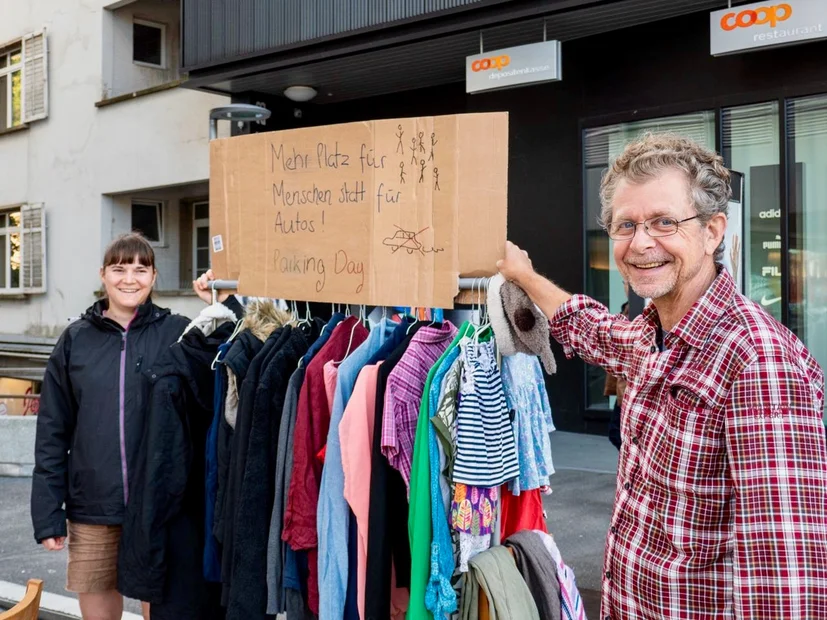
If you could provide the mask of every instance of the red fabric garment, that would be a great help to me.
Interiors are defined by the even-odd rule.
[[[504,540],[520,530],[535,530],[548,531],[543,513],[542,495],[540,489],[536,489],[522,492],[519,496],[515,496],[510,492],[507,483],[501,486],[500,498],[501,526],[501,539]]]
[[[351,316],[342,321],[334,330],[329,339],[308,365],[299,396],[294,434],[293,470],[289,488],[282,537],[295,551],[308,550],[309,575],[308,582],[308,606],[314,614],[319,613],[317,511],[323,463],[316,456],[326,445],[331,413],[325,389],[323,366],[330,360],[341,361],[367,338],[368,332],[359,322],[357,318]]]
[[[754,303],[737,292],[729,272],[722,269],[708,290],[663,338],[663,351],[657,345],[660,322],[654,303],[632,322],[587,297],[578,294],[560,307],[551,319],[551,332],[567,352],[628,380],[621,421],[623,443],[619,459],[615,504],[605,551],[601,617],[626,620],[718,618],[827,618],[827,453],[823,423],[824,377],[820,367],[797,337]]]

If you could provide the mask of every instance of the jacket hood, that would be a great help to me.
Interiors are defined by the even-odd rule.
[[[159,307],[154,304],[150,296],[145,303],[139,306],[133,319],[130,324],[130,328],[137,327],[157,321],[171,313],[169,309]],[[82,319],[87,320],[101,327],[112,327],[112,321],[105,318],[104,313],[108,308],[108,299],[102,298],[89,307],[81,317]]]
[[[271,300],[253,300],[248,304],[244,319],[243,328],[253,333],[259,340],[264,341],[277,329],[289,323],[293,322],[294,318],[290,313],[279,309]]]

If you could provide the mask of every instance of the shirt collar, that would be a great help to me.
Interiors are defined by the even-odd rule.
[[[707,340],[713,327],[724,313],[735,293],[735,284],[729,272],[720,265],[715,265],[719,273],[704,295],[696,301],[690,309],[670,332],[671,335],[682,340],[692,347],[701,348]],[[643,310],[643,317],[658,326],[659,320],[654,304],[650,304]]]
[[[422,328],[413,336],[412,343],[429,344],[436,344],[444,341],[448,339],[453,339],[456,333],[456,328],[451,322],[446,320],[440,327],[436,327],[426,326]]]

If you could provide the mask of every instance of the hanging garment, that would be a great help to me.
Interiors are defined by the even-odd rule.
[[[440,328],[428,327],[419,330],[412,340],[405,354],[389,376],[385,398],[384,417],[382,435],[382,451],[392,466],[400,472],[408,488],[414,448],[414,440],[426,378],[439,357],[443,354],[458,330],[450,321],[446,321]]]
[[[219,425],[219,443],[218,450],[219,476],[216,503],[216,520],[212,530],[221,545],[222,604],[227,605],[232,572],[233,541],[239,477],[239,456],[246,454],[247,428],[240,429],[241,438],[237,435],[236,422],[241,406],[252,407],[252,395],[266,355],[265,345],[269,351],[276,342],[270,337],[290,319],[290,315],[279,311],[271,302],[256,300],[248,306],[243,323],[243,328],[227,355],[225,364],[228,375],[228,392],[225,410],[225,420]],[[246,404],[241,402],[246,380],[247,384]]]
[[[227,608],[233,579],[235,545],[238,539],[236,535],[236,527],[238,523],[238,510],[242,484],[246,465],[254,408],[264,406],[263,398],[257,401],[257,389],[263,372],[276,352],[283,346],[289,337],[289,330],[280,326],[272,332],[257,355],[252,361],[240,389],[238,415],[231,442],[229,475],[225,502],[226,506],[224,515],[225,527],[222,554],[222,604]]]
[[[273,509],[271,515],[268,539],[266,580],[268,597],[267,608],[267,615],[275,615],[286,611],[286,599],[283,583],[286,544],[281,539],[283,519],[287,498],[287,490],[292,469],[293,437],[299,393],[305,374],[305,368],[298,368],[293,372],[288,383],[280,425],[275,476]]]
[[[319,613],[317,512],[322,468],[316,456],[326,443],[330,420],[330,411],[324,390],[323,370],[324,364],[331,360],[342,360],[351,348],[359,346],[368,336],[367,330],[361,325],[356,317],[348,317],[337,326],[327,343],[309,364],[300,395],[296,425],[294,433],[294,467],[291,481],[282,537],[295,551],[307,550],[309,567],[308,604],[313,613]]]
[[[515,440],[503,389],[500,372],[497,366],[493,343],[469,341],[462,346],[465,365],[461,386],[461,395],[458,416],[457,450],[453,482],[483,487],[495,487],[518,476],[520,472]]]
[[[444,375],[438,402],[431,419],[438,438],[446,457],[446,466],[442,469],[443,477],[449,481],[453,481],[453,473],[457,435],[457,425],[459,389],[463,365],[460,359],[460,350],[457,346],[451,358],[453,361],[450,367]],[[451,491],[448,501],[453,497],[453,491]]]
[[[550,442],[550,433],[555,430],[552,419],[552,415],[543,375],[538,358],[521,353],[502,359],[502,381],[508,407],[515,415],[513,424],[517,445],[520,475],[510,482],[511,493],[518,495],[523,491],[536,489],[549,484],[549,478],[554,472]]]
[[[478,555],[470,563],[470,570],[463,584],[461,614],[461,620],[477,620],[480,616],[480,590],[484,591],[488,604],[488,619],[493,620],[540,620],[541,618],[529,588],[517,569],[511,553],[504,546],[496,546]],[[545,618],[541,620],[553,620]]]
[[[227,615],[228,620],[264,619],[266,613],[267,591],[262,587],[262,579],[266,574],[268,529],[274,501],[276,457],[280,420],[290,374],[320,332],[312,324],[306,328],[286,326],[287,337],[278,351],[274,352],[260,376],[251,418],[247,455],[237,510],[236,540],[234,545],[233,572]]]
[[[375,413],[374,436],[371,460],[371,472],[368,555],[366,566],[366,618],[386,618],[392,616],[392,593],[396,588],[409,588],[411,562],[407,520],[408,512],[406,487],[400,473],[392,468],[382,453],[381,444],[384,416],[385,394],[389,375],[406,351],[415,334],[426,324],[418,322],[408,328],[408,333],[403,341],[390,353],[378,371]],[[395,579],[392,583],[392,573]]]
[[[528,586],[541,617],[545,620],[559,620],[561,616],[561,590],[555,565],[541,540],[532,531],[520,531],[505,540],[504,544],[512,549],[514,558],[517,568]]]
[[[455,377],[457,387],[459,372],[452,373],[455,368],[459,371],[459,347],[450,347],[437,369],[432,381],[428,396],[429,400],[428,414],[432,422],[428,427],[428,448],[429,452],[432,538],[430,553],[430,573],[425,595],[425,607],[437,618],[443,618],[446,613],[454,613],[457,609],[457,594],[451,582],[455,571],[455,557],[451,531],[448,524],[448,512],[443,495],[443,486],[449,494],[451,489],[442,473],[440,458],[440,448],[433,420],[438,419],[437,410],[447,399],[450,408],[451,376]],[[453,393],[455,398],[457,393],[456,389]]]
[[[283,525],[288,499],[288,492],[292,477],[295,425],[297,414],[299,393],[304,382],[307,365],[328,341],[335,328],[345,317],[340,313],[335,313],[322,329],[320,336],[311,346],[300,362],[289,383],[281,423],[277,456],[275,495],[268,542],[267,578],[268,590],[268,614],[287,613],[290,620],[302,620],[312,616],[306,605],[306,585],[300,578],[299,563],[306,565],[306,557],[302,558],[292,548],[282,540]]]
[[[146,418],[136,465],[131,479],[132,493],[126,509],[118,560],[118,590],[125,596],[151,602],[153,620],[218,618],[223,614],[218,602],[218,587],[210,588],[203,576],[205,480],[205,452],[207,433],[213,416],[214,376],[210,366],[220,344],[226,340],[232,330],[232,324],[227,324],[208,337],[199,330],[192,330],[179,342],[169,347],[165,355],[145,371],[151,386],[146,408]]]
[[[455,488],[455,494],[451,507],[451,521],[453,529],[460,533],[460,552],[459,567],[461,572],[468,571],[467,562],[477,554],[491,547],[491,538],[496,528],[497,512],[499,507],[500,495],[498,487],[479,487],[456,483]]]
[[[358,377],[352,395],[345,409],[339,426],[344,482],[343,494],[351,509],[358,526],[357,586],[358,590],[357,603],[360,618],[365,618],[365,594],[370,492],[371,451],[375,421],[375,409],[376,387],[379,365],[364,366]]]
[[[437,580],[446,579],[450,582],[454,591],[454,598],[459,601],[461,593],[463,574],[459,569],[460,559],[460,533],[453,528],[450,521],[451,505],[455,491],[455,486],[448,473],[452,467],[446,452],[446,443],[436,439],[435,444],[438,454],[439,462],[438,469],[431,471],[432,480],[435,473],[439,484],[440,504],[437,518],[443,520],[444,525],[439,528],[447,530],[448,536],[446,540],[435,526],[431,554],[431,585]],[[443,379],[437,402],[437,413],[431,417],[435,438],[440,435],[435,421],[438,417],[445,419],[448,414],[454,421],[454,434],[456,427],[456,416],[458,392],[457,388],[462,369],[462,364],[458,348],[451,351],[457,356]],[[442,560],[435,564],[435,552],[444,553],[444,547],[451,550],[451,573],[446,572],[449,566],[447,560]],[[452,619],[458,618],[458,610],[450,615]],[[438,576],[434,574],[434,569],[442,566]],[[446,413],[445,408],[453,409],[453,413]],[[454,389],[453,396],[448,396]],[[438,543],[439,548],[433,547]]]
[[[415,434],[413,442],[413,456],[411,472],[410,503],[407,521],[411,554],[410,581],[411,597],[407,616],[408,620],[427,619],[432,616],[425,606],[425,595],[431,572],[430,568],[431,546],[433,541],[431,499],[430,454],[429,449],[428,432],[431,425],[429,411],[430,397],[420,399],[418,414],[415,419]],[[459,331],[454,327],[451,331],[454,335],[451,341],[441,346],[443,352],[427,372],[421,393],[430,395],[435,375],[450,353],[451,348],[456,347],[461,338],[470,328],[470,324],[464,323]]]
[[[227,370],[228,386],[227,397],[225,401],[225,416],[220,419],[218,428],[217,463],[218,469],[217,478],[214,521],[212,525],[213,534],[219,545],[222,561],[223,557],[224,533],[226,524],[224,516],[227,505],[227,489],[229,485],[231,453],[234,430],[227,418],[227,414],[230,408],[238,405],[230,402],[232,384],[236,379],[243,381],[251,363],[264,344],[250,331],[243,331],[236,337],[224,359],[224,366]]]
[[[583,601],[578,590],[574,573],[564,562],[553,537],[544,530],[535,530],[530,533],[536,535],[555,562],[561,594],[562,619],[567,620],[586,620],[586,616]]]
[[[370,359],[400,326],[386,319],[373,328],[364,342],[353,346],[352,352],[339,364],[329,428],[326,440],[325,465],[322,472],[317,513],[318,520],[319,560],[320,582],[325,590],[320,593],[320,617],[338,620],[345,617],[345,603],[347,599],[348,567],[349,558],[348,543],[350,524],[350,509],[344,497],[344,476],[339,428],[344,411],[351,397],[359,372]],[[358,615],[354,591],[352,613]]]
[[[334,399],[338,374],[338,362],[331,360],[324,365],[323,372],[325,392],[330,409],[333,410],[333,403]]]
[[[221,554],[218,543],[213,533],[213,528],[218,481],[218,463],[217,459],[219,426],[224,410],[226,395],[226,370],[223,365],[224,358],[231,347],[231,343],[223,343],[218,348],[217,359],[219,363],[214,372],[214,379],[213,420],[208,430],[206,450],[205,499],[205,540],[203,566],[205,580],[220,584],[220,574]]]
[[[504,484],[500,495],[501,535],[502,539],[506,539],[515,533],[524,530],[546,530],[546,525],[541,489],[535,489],[531,491],[525,491],[518,496],[513,495]]]

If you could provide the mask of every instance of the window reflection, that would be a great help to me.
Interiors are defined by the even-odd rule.
[[[790,100],[787,104],[787,133],[790,183],[789,188],[790,217],[789,221],[790,241],[789,247],[790,289],[789,327],[800,337],[823,368],[827,368],[827,95]]]

